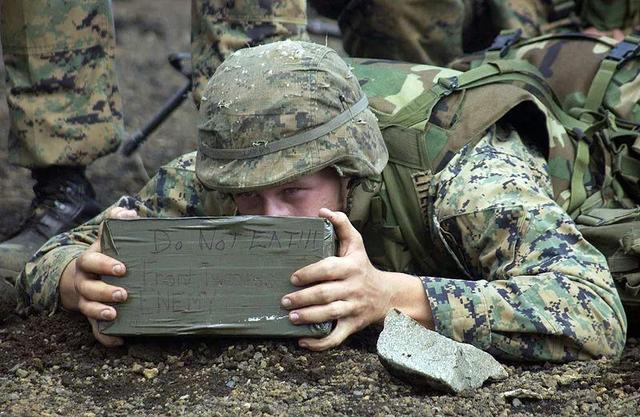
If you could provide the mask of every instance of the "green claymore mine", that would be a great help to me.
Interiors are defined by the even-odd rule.
[[[104,334],[121,336],[220,335],[289,337],[310,336],[325,336],[331,329],[331,323],[295,326],[289,321],[287,311],[280,307],[281,296],[299,289],[290,283],[290,275],[300,268],[335,254],[336,242],[333,227],[328,221],[318,218],[295,217],[239,216],[216,218],[172,218],[121,220],[107,220],[104,225],[101,242],[104,253],[121,261],[127,266],[127,275],[122,278],[103,276],[103,281],[126,288],[129,295],[126,302],[115,305],[118,318],[112,322],[100,322],[100,329]]]

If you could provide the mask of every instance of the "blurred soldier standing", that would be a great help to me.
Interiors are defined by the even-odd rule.
[[[123,136],[122,108],[114,66],[115,41],[110,0],[80,1],[4,0],[1,5],[0,24],[7,82],[7,94],[10,113],[9,153],[11,163],[31,169],[36,183],[34,187],[35,196],[28,218],[16,233],[0,245],[0,278],[14,279],[32,254],[49,238],[89,219],[99,212],[93,188],[85,176],[85,167],[98,158],[117,150]],[[200,92],[215,69],[227,55],[242,47],[288,38],[300,39],[306,36],[306,0],[294,0],[266,2],[248,1],[231,4],[223,1],[193,0],[192,5],[192,39],[194,78],[194,100],[199,104]]]
[[[9,162],[30,169],[35,180],[34,190],[35,196],[27,218],[16,233],[0,245],[0,278],[14,278],[34,251],[50,237],[89,219],[100,211],[91,185],[85,175],[85,167],[96,159],[117,149],[124,133],[121,104],[113,62],[115,46],[110,0],[79,1],[3,0],[0,6],[0,23],[10,123],[9,138]]]
[[[324,16],[337,19],[343,35],[343,46],[350,56],[389,59],[428,64],[444,65],[465,53],[487,48],[502,29],[522,29],[524,36],[530,37],[557,31],[583,31],[594,34],[605,34],[620,40],[640,24],[640,2],[624,0],[364,0],[310,0],[309,4]],[[307,0],[272,0],[268,1],[244,0],[231,3],[223,0],[192,0],[192,48],[195,72],[195,99],[198,104],[201,89],[209,77],[224,58],[237,49],[286,38],[305,39]]]
[[[485,49],[502,29],[523,29],[523,35],[529,37],[562,30],[581,31],[606,34],[620,40],[640,24],[640,2],[624,0],[424,0],[417,1],[404,0],[310,0],[311,4],[321,13],[337,19],[343,34],[344,48],[351,56],[402,60],[412,62],[444,65],[465,53]]]

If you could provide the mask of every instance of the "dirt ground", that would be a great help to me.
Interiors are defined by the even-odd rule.
[[[63,312],[52,317],[11,318],[0,326],[0,416],[95,416],[198,415],[209,416],[246,415],[407,415],[426,416],[449,415],[531,415],[636,416],[640,414],[640,341],[631,338],[619,362],[603,360],[568,364],[506,364],[510,378],[463,395],[453,396],[413,387],[391,376],[380,363],[374,350],[379,328],[374,327],[350,338],[345,345],[326,353],[313,353],[298,348],[292,340],[232,339],[165,339],[131,340],[122,348],[106,349],[94,341],[86,321],[76,315]],[[190,0],[114,1],[118,42],[117,61],[128,132],[139,128],[185,80],[168,65],[165,57],[171,52],[188,50]],[[195,149],[195,109],[190,101],[181,107],[140,150],[141,159],[127,159],[114,154],[93,164],[88,171],[102,205],[108,205],[120,195],[137,191],[145,181],[145,171],[152,172],[179,154]],[[0,140],[0,237],[8,235],[18,223],[32,198],[30,172],[6,164],[6,139]],[[4,100],[0,100],[0,137],[6,138],[8,117]]]

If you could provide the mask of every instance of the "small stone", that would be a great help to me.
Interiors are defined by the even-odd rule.
[[[514,398],[524,398],[537,400],[541,400],[549,398],[549,393],[544,391],[536,391],[529,389],[518,388],[513,390],[512,390],[501,393],[500,396],[505,399]]]
[[[142,374],[144,369],[144,367],[138,363],[136,362],[132,365],[131,370],[132,372]]]
[[[32,360],[33,365],[36,369],[41,370],[45,369],[44,368],[44,364],[42,360],[43,359],[37,358],[39,357],[34,357]]]
[[[519,407],[522,406],[522,402],[517,398],[514,398],[512,401],[512,405],[515,407]]]
[[[504,367],[489,354],[471,345],[457,342],[424,327],[414,320],[397,310],[392,310],[385,319],[384,328],[379,337],[377,345],[378,355],[382,363],[389,371],[413,384],[456,393],[478,388],[488,379],[497,380],[507,378],[508,374]]]
[[[146,368],[145,370],[144,368],[143,374],[146,379],[151,379],[156,378],[159,372],[158,368]]]
[[[18,377],[22,378],[26,378],[29,374],[27,371],[20,368],[19,368],[17,369],[16,369],[15,373]]]

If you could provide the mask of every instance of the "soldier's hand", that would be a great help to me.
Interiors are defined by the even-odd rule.
[[[70,262],[63,273],[60,283],[60,299],[63,306],[71,310],[77,310],[87,317],[91,325],[94,336],[101,344],[111,347],[124,344],[122,338],[103,335],[98,331],[97,320],[115,320],[117,311],[111,306],[103,303],[124,302],[127,298],[127,293],[125,289],[107,284],[100,279],[100,275],[110,275],[118,277],[124,276],[126,272],[126,266],[119,261],[101,253],[100,242],[102,229],[101,225],[98,237],[94,243],[76,259]],[[118,207],[113,209],[107,214],[108,218],[128,219],[137,218],[136,211]]]
[[[300,339],[299,345],[314,350],[324,350],[338,345],[351,334],[384,317],[391,307],[392,288],[389,281],[384,279],[384,272],[376,269],[371,263],[366,253],[361,235],[353,226],[344,213],[322,209],[318,215],[327,219],[333,224],[340,242],[339,256],[327,258],[296,271],[291,278],[293,284],[297,286],[312,286],[284,296],[281,305],[290,310],[289,317],[294,324],[313,323],[336,320],[336,325],[333,331],[326,337],[319,339],[308,338]]]
[[[624,40],[625,36],[624,32],[620,29],[617,28],[609,31],[600,31],[594,27],[590,27],[582,31],[586,34],[597,36],[607,36],[619,42]]]

